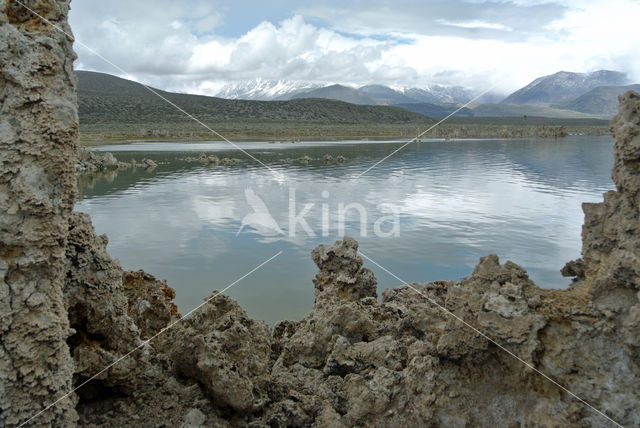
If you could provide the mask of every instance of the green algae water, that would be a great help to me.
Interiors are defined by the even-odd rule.
[[[79,180],[80,196],[75,209],[91,214],[97,232],[109,235],[109,251],[127,269],[142,269],[168,281],[177,293],[176,303],[183,314],[202,302],[214,290],[221,290],[279,251],[281,255],[225,292],[237,300],[251,317],[270,322],[304,317],[314,304],[312,279],[316,270],[309,254],[316,245],[336,241],[344,233],[357,239],[363,252],[406,282],[453,280],[470,275],[479,258],[490,253],[522,265],[537,284],[544,288],[565,288],[571,281],[559,274],[565,262],[580,257],[582,215],[581,202],[600,202],[603,193],[612,189],[613,138],[574,136],[558,140],[497,140],[427,141],[412,143],[365,174],[359,174],[401,146],[404,142],[340,142],[278,143],[256,142],[238,144],[271,170],[225,143],[142,143],[99,147],[123,161],[148,158],[160,164],[153,171],[137,168]],[[239,164],[213,166],[184,160],[202,154],[241,159]],[[377,276],[380,289],[400,285],[398,280],[372,264],[364,262]],[[346,157],[345,162],[323,161],[325,155]],[[312,161],[296,161],[308,155]]]

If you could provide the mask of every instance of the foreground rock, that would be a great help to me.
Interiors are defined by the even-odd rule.
[[[470,277],[461,281],[418,284],[385,290],[380,304],[376,298],[376,280],[357,254],[357,241],[348,238],[333,245],[317,247],[312,256],[320,270],[315,279],[316,299],[312,313],[300,322],[278,322],[272,334],[264,323],[251,320],[232,299],[214,294],[201,310],[160,335],[144,353],[138,354],[102,380],[101,389],[88,396],[82,393],[79,406],[82,424],[130,425],[131,418],[142,415],[146,424],[174,424],[196,417],[202,424],[244,426],[340,426],[439,425],[453,426],[514,424],[544,426],[574,425],[605,426],[607,420],[578,402],[495,344],[499,344],[624,424],[635,425],[639,419],[636,411],[638,368],[632,349],[624,344],[626,336],[615,334],[615,323],[628,324],[631,311],[608,317],[589,303],[589,293],[583,290],[551,291],[538,289],[519,266],[509,262],[501,265],[496,255],[483,258]],[[448,311],[488,334],[495,343],[479,335],[450,315]],[[75,352],[81,362],[89,357]]]
[[[78,408],[81,418],[78,425],[117,426],[137,425],[137,420],[167,426],[180,426],[184,417],[198,402],[210,421],[217,421],[216,410],[209,404],[210,400],[195,380],[185,381],[174,376],[173,362],[150,345],[142,346],[144,342],[159,333],[161,329],[178,320],[177,308],[171,303],[176,294],[165,283],[142,271],[130,272],[123,271],[118,261],[111,258],[106,251],[107,236],[96,236],[88,215],[75,213],[70,220],[67,254],[65,300],[73,335],[67,340],[75,363],[74,384],[79,385],[112,364],[121,356],[131,355],[109,368],[77,392]]]
[[[73,396],[64,396],[72,387],[73,362],[65,341],[69,333],[69,324],[63,301],[64,267],[64,251],[75,194],[74,164],[78,127],[77,108],[71,39],[42,21],[15,2],[0,0],[0,98],[1,102],[0,129],[0,426],[14,426],[35,415],[45,404],[60,399],[57,405],[32,422],[31,426],[70,426],[77,418]],[[69,3],[61,1],[41,0],[38,12],[70,33],[66,18]]]

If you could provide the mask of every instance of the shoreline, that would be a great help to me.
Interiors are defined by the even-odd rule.
[[[425,117],[425,122],[396,124],[387,123],[357,124],[296,123],[260,123],[256,122],[240,123],[218,123],[212,129],[231,141],[248,141],[263,140],[268,141],[366,139],[399,139],[406,140],[419,136],[424,138],[559,138],[568,135],[578,134],[598,136],[608,134],[608,125],[606,121],[593,119],[577,119],[571,120],[548,118],[530,118],[526,119],[509,117],[495,118],[478,118],[474,120],[464,120],[460,118],[451,118],[427,132],[424,132],[435,124],[436,120]],[[195,123],[182,123],[145,124],[107,123],[81,124],[79,141],[81,145],[104,143],[115,141],[198,141],[225,140],[221,138],[212,138],[212,133],[204,130]]]
[[[334,136],[306,136],[294,139],[290,138],[276,138],[271,136],[241,137],[229,137],[228,140],[234,143],[256,143],[279,144],[289,144],[294,145],[309,142],[363,143],[374,142],[404,143],[416,138],[398,135],[393,136],[379,135],[362,136],[344,135],[336,135]],[[94,139],[80,138],[78,142],[81,147],[96,147],[110,145],[121,145],[141,143],[180,143],[184,142],[193,143],[215,143],[228,144],[227,140],[203,137],[195,138],[176,137],[172,138],[141,138],[124,137],[108,139]],[[416,140],[416,142],[437,141],[468,141],[491,140],[513,140],[536,139],[558,139],[575,136],[604,136],[609,134],[602,129],[590,133],[576,132],[561,136],[527,136],[513,137],[500,134],[493,136],[484,135],[475,137],[471,136],[459,137],[438,137],[424,136]]]

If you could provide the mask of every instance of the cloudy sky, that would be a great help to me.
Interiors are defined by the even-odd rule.
[[[77,68],[117,74],[169,90],[214,95],[226,83],[258,78],[295,80],[356,85],[376,83],[385,85],[425,87],[431,84],[461,85],[480,92],[494,85],[499,92],[506,93],[525,85],[536,77],[562,70],[579,72],[609,69],[627,72],[634,81],[640,82],[640,57],[638,53],[640,0],[553,0],[545,2],[527,0],[495,1],[473,0],[395,1],[361,0],[294,1],[290,0],[249,1],[195,0],[73,0],[70,20],[76,39],[127,71],[124,75],[77,43]]]

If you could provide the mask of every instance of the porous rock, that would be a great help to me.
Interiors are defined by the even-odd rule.
[[[16,426],[28,420],[30,426],[66,426],[74,424],[77,418],[73,394],[69,395],[72,385],[73,363],[65,341],[70,333],[68,320],[63,301],[64,249],[75,196],[74,160],[78,126],[77,105],[73,67],[72,39],[14,1],[0,0],[0,313],[0,426]],[[40,14],[71,35],[67,19],[68,1],[41,0],[29,3]],[[54,407],[38,415],[40,411],[55,400],[60,400]]]
[[[226,424],[219,416],[203,388],[195,380],[185,381],[175,376],[174,364],[165,354],[161,344],[151,340],[167,327],[181,319],[172,300],[176,294],[166,283],[142,271],[123,271],[118,261],[110,257],[106,249],[109,239],[104,235],[98,236],[94,231],[89,215],[75,212],[70,219],[66,258],[65,302],[73,334],[68,340],[75,364],[74,383],[77,387],[79,425],[96,426],[152,425],[161,426],[194,426],[196,422],[222,426]],[[207,417],[202,421],[197,411]]]
[[[78,147],[78,154],[75,169],[77,173],[89,173],[126,168],[131,165],[119,162],[112,153],[108,152],[101,154],[96,153],[84,147]]]
[[[205,300],[207,304],[159,338],[160,345],[171,359],[178,373],[197,380],[202,383],[213,399],[239,412],[259,411],[267,401],[266,390],[268,379],[269,357],[271,340],[269,327],[264,322],[251,320],[238,304],[230,298],[215,292]]]

